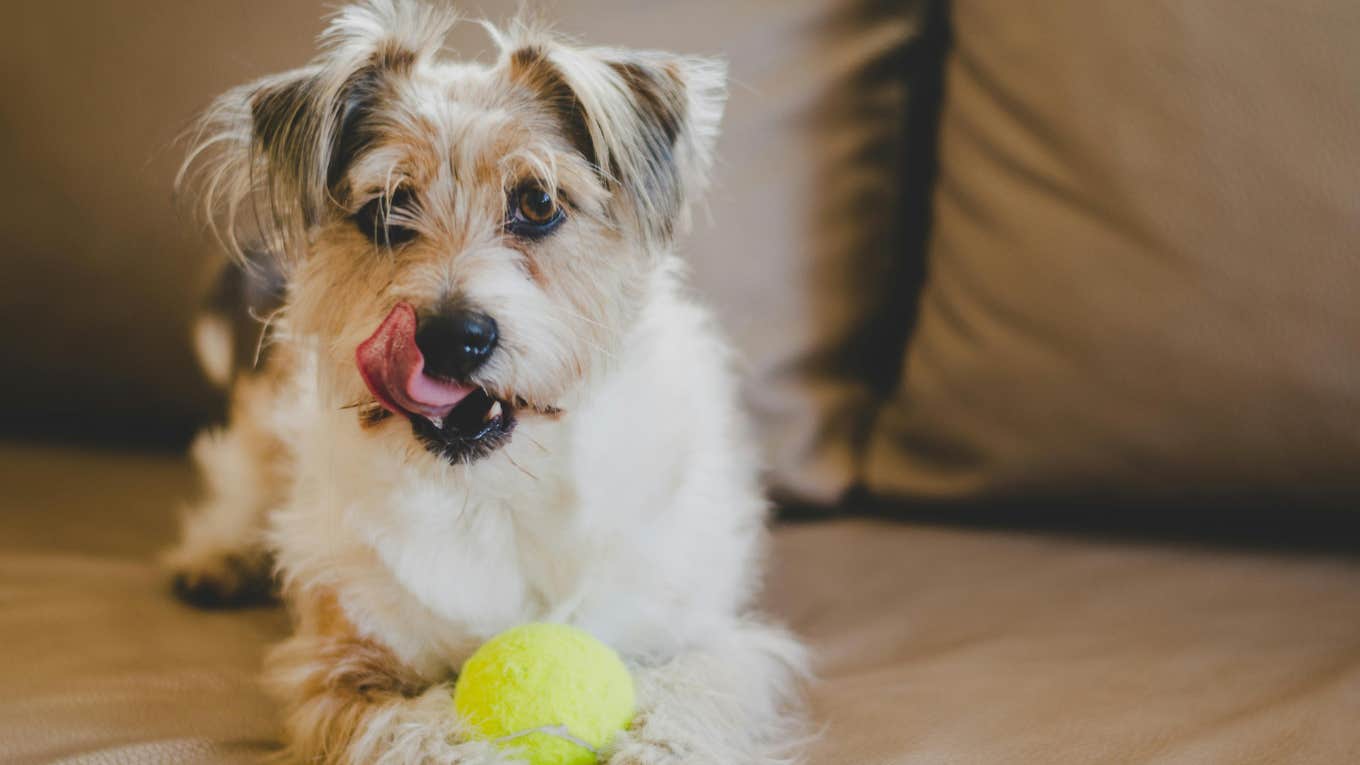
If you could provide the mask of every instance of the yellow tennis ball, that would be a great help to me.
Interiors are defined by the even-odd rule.
[[[475,740],[491,740],[506,749],[518,749],[517,754],[532,765],[594,765],[615,734],[630,725],[635,711],[634,685],[630,673],[614,651],[584,631],[566,625],[539,623],[509,629],[482,645],[463,665],[454,692],[454,706]]]

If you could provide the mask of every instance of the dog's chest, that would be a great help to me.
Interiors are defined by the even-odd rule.
[[[597,558],[575,554],[583,545],[571,506],[559,486],[538,486],[532,499],[462,491],[393,498],[395,521],[373,535],[373,547],[400,587],[433,614],[449,634],[484,638],[517,624],[551,617],[569,601]]]

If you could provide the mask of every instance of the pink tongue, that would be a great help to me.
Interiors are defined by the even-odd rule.
[[[372,335],[358,346],[356,353],[358,369],[368,388],[383,406],[395,413],[413,413],[429,418],[443,418],[461,401],[477,388],[434,378],[423,373],[424,358],[415,341],[417,321],[415,310],[408,303],[399,303]]]

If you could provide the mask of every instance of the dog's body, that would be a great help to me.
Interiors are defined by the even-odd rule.
[[[317,63],[224,95],[209,115],[195,157],[210,156],[201,186],[207,206],[224,214],[232,237],[237,209],[251,209],[266,221],[255,230],[287,274],[287,296],[264,368],[236,372],[230,425],[195,445],[210,494],[169,559],[187,593],[233,600],[256,591],[273,558],[297,621],[296,634],[272,654],[265,673],[286,707],[287,759],[344,763],[508,762],[508,754],[468,740],[448,701],[454,672],[482,640],[529,621],[560,621],[583,627],[618,650],[633,667],[639,690],[639,718],[606,754],[610,763],[772,763],[793,755],[795,681],[805,663],[798,643],[750,611],[759,581],[765,509],[724,348],[705,312],[686,297],[672,243],[703,180],[721,103],[721,69],[703,60],[567,46],[523,27],[496,37],[503,53],[494,66],[445,63],[435,56],[450,21],[424,7],[375,1],[340,13]],[[229,347],[209,317],[199,343],[211,358]]]

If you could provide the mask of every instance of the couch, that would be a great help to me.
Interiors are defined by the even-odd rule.
[[[1360,7],[1340,1],[1160,3],[969,0],[697,0],[691,3],[560,0],[551,6],[564,31],[593,41],[727,55],[734,78],[714,189],[687,248],[695,283],[735,338],[779,510],[764,605],[814,646],[818,678],[807,694],[818,729],[810,764],[1121,762],[1360,763],[1360,550],[1351,520],[1360,490],[1360,300],[1360,97]],[[192,366],[186,329],[213,246],[171,202],[176,134],[216,91],[304,61],[322,22],[319,2],[138,0],[116,4],[25,4],[5,30],[4,169],[0,225],[8,278],[0,280],[0,346],[6,349],[0,452],[0,763],[219,763],[256,761],[276,746],[276,715],[255,681],[262,652],[288,628],[278,607],[200,612],[173,600],[154,556],[173,538],[176,510],[197,492],[183,449],[188,434],[221,412],[221,401]],[[468,25],[450,43],[465,54],[485,53],[489,43]],[[511,4],[490,2],[474,10],[499,18]]]

